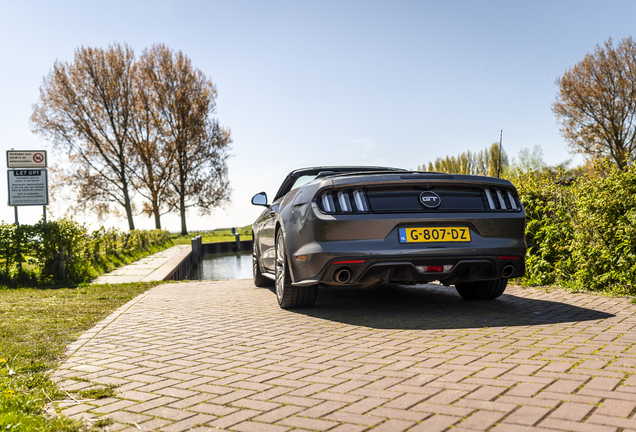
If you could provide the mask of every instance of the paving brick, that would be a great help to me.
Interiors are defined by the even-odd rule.
[[[375,416],[355,414],[344,411],[338,411],[322,417],[323,419],[336,421],[338,422],[372,426],[376,425],[384,421],[384,418]]]
[[[540,423],[539,426],[549,429],[553,429],[559,431],[586,432],[617,432],[618,428],[611,426],[606,426],[595,424],[564,420],[553,418],[547,418]]]
[[[636,419],[626,419],[604,415],[594,413],[587,419],[586,423],[590,424],[594,424],[608,426],[613,426],[619,428],[629,428],[636,429]]]
[[[255,422],[251,421],[247,421],[235,425],[230,428],[240,432],[285,432],[291,428],[281,426]]]
[[[554,411],[550,415],[551,418],[574,421],[580,421],[584,419],[595,407],[594,405],[589,405],[573,403],[566,402],[561,405]]]
[[[159,396],[156,394],[144,392],[133,390],[127,390],[129,391],[124,391],[118,394],[118,398],[128,399],[136,401],[143,402],[158,398]]]
[[[94,406],[83,404],[75,404],[67,408],[63,409],[60,413],[65,416],[70,416],[90,410],[95,408]]]
[[[615,378],[594,377],[591,381],[586,384],[583,388],[587,390],[603,390],[610,391],[614,389],[618,383],[622,380]]]
[[[364,414],[372,409],[384,405],[389,401],[387,399],[383,399],[375,398],[368,397],[352,404],[340,408],[344,411],[360,414]]]
[[[602,404],[595,412],[595,414],[616,417],[623,417],[625,418],[630,417],[636,408],[636,401],[632,401],[618,400],[606,399]]]
[[[417,432],[440,432],[460,421],[461,417],[450,416],[446,415],[435,415],[428,418],[410,429],[410,431]]]
[[[152,431],[157,430],[162,427],[168,424],[173,423],[170,420],[154,418],[147,421],[138,423],[139,428],[133,425],[134,429],[126,430],[126,432],[139,432],[141,427],[141,431]]]
[[[342,408],[347,406],[345,403],[332,401],[325,401],[325,402],[307,409],[300,412],[299,415],[303,417],[318,418],[324,416]]]
[[[510,423],[531,426],[535,424],[550,412],[550,409],[537,407],[526,406],[522,406],[505,419],[502,421],[505,423]]]
[[[488,411],[477,411],[471,415],[463,421],[454,426],[458,429],[481,430],[486,430],[501,419],[505,415],[504,413]]]
[[[96,413],[103,414],[114,412],[120,410],[125,409],[130,406],[135,404],[135,402],[126,400],[119,400],[119,401],[106,405],[100,407],[92,410],[92,411]]]
[[[415,424],[415,422],[402,420],[390,419],[372,429],[375,432],[400,432],[405,431]]]
[[[208,425],[217,428],[223,429],[228,428],[234,425],[242,422],[258,415],[261,412],[253,410],[246,409],[244,410],[238,411],[208,423]]]
[[[531,383],[521,383],[509,390],[505,395],[511,396],[515,396],[530,397],[534,395],[540,391],[545,387],[543,384]]]
[[[177,401],[179,399],[168,397],[160,397],[148,401],[130,406],[126,408],[127,411],[136,412],[140,413],[145,411],[166,405],[173,402]]]
[[[203,414],[198,414],[165,426],[159,429],[160,431],[167,432],[179,432],[192,429],[197,426],[202,425],[209,421],[214,419],[215,417]]]
[[[291,405],[287,405],[267,412],[252,419],[255,421],[267,423],[273,423],[285,418],[289,417],[304,410],[303,408]]]
[[[195,415],[194,413],[182,410],[162,406],[144,412],[144,414],[151,415],[157,417],[164,418],[176,421],[182,420]]]
[[[152,419],[151,416],[132,413],[124,411],[116,411],[105,415],[109,418],[117,422],[122,423],[129,423],[127,424],[136,423],[141,423]]]
[[[474,399],[490,401],[501,394],[507,391],[508,389],[504,387],[484,386],[465,396],[465,398],[470,399]]]
[[[298,428],[303,428],[312,430],[325,431],[330,429],[338,425],[338,423],[332,421],[328,421],[295,416],[292,416],[279,421],[278,424]]]
[[[358,425],[347,424],[343,424],[329,430],[329,432],[361,432],[367,430],[367,427]],[[298,431],[303,431],[303,429],[294,429],[295,432]]]

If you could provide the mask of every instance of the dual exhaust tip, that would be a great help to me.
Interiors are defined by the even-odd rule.
[[[508,264],[504,266],[501,273],[502,278],[509,279],[514,273],[514,267],[512,264]]]
[[[348,283],[351,279],[352,273],[351,275],[351,271],[348,268],[344,267],[339,269],[334,272],[333,280],[339,283],[344,284]]]

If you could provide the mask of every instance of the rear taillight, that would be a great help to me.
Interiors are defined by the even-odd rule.
[[[358,213],[369,212],[370,208],[366,194],[363,189],[355,189],[351,190],[347,190],[329,191],[322,194],[317,201],[319,207],[322,212],[329,214],[339,214]]]
[[[487,203],[487,210],[493,210],[516,211],[520,210],[521,206],[517,198],[509,191],[501,189],[493,189],[487,188],[484,190],[485,194]]]

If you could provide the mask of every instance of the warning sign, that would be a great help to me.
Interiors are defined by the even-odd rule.
[[[47,168],[47,152],[44,150],[7,150],[7,168]]]
[[[43,169],[39,170],[30,169],[32,170],[8,170],[8,205],[15,206],[49,205],[47,170]]]

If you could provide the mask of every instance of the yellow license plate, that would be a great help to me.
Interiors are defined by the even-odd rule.
[[[399,239],[400,243],[422,242],[470,242],[471,240],[469,227],[428,227],[424,228],[399,228]]]

